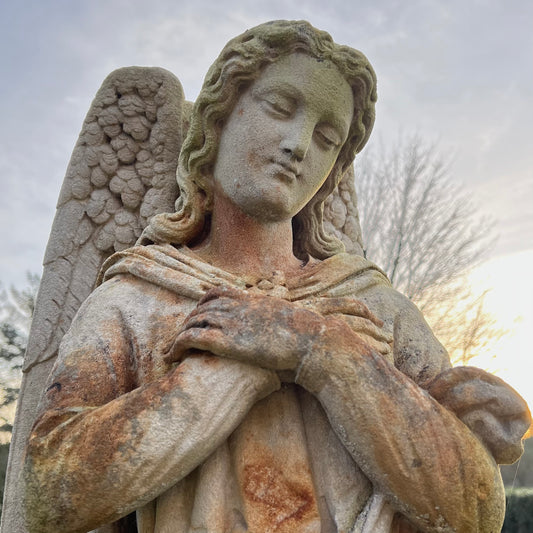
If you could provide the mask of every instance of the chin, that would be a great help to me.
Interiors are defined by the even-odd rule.
[[[280,222],[291,218],[300,210],[293,207],[288,200],[288,195],[280,191],[273,191],[271,187],[270,189],[262,191],[256,191],[251,195],[245,194],[242,190],[232,199],[239,209],[250,217],[260,221],[269,222]]]

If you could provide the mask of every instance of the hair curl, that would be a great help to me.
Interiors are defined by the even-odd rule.
[[[230,114],[242,92],[258,78],[266,66],[289,54],[300,52],[321,60],[327,60],[335,65],[352,89],[354,100],[354,113],[347,138],[330,173],[321,188],[302,210],[293,218],[294,252],[300,259],[310,255],[322,259],[344,250],[343,243],[325,232],[323,225],[323,202],[334,190],[344,173],[368,140],[375,119],[376,79],[373,69],[363,54],[349,47],[336,44],[328,33],[318,30],[305,21],[272,21],[258,26],[229,41],[207,73],[202,89],[194,105],[189,131],[181,149],[177,175],[180,195],[176,203],[176,212],[155,215],[141,238],[141,242],[169,243],[178,244],[196,240],[208,230],[213,198],[212,171],[217,155],[220,136],[224,122]]]

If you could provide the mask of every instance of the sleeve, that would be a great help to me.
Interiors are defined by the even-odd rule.
[[[446,353],[433,335],[417,309],[409,302],[405,302],[391,319],[394,323],[395,365],[374,352],[340,320],[328,319],[327,335],[304,360],[295,380],[316,396],[323,406],[334,429],[354,459],[372,482],[376,491],[382,493],[393,506],[424,532],[459,531],[466,533],[500,531],[504,513],[504,492],[497,464],[485,446],[463,422],[417,383],[426,379],[433,380],[450,367]],[[438,389],[436,380],[430,390],[437,396]]]
[[[24,469],[28,526],[31,532],[84,532],[118,519],[155,498],[203,462],[228,436],[240,422],[253,404],[279,387],[279,380],[273,372],[204,354],[189,358],[149,384],[137,384],[132,347],[136,340],[128,331],[112,290],[106,290],[104,285],[81,308],[61,346],[59,355],[40,406],[40,413],[30,436]]]
[[[526,403],[515,390],[499,378],[479,368],[462,366],[452,368],[446,351],[435,337],[420,312],[412,302],[394,290],[397,303],[397,310],[394,321],[394,358],[396,367],[418,384],[443,406],[456,415],[476,436],[491,454],[498,464],[510,464],[518,460],[523,451],[522,437],[531,424],[531,415]]]

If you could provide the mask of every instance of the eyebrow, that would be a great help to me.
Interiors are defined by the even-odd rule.
[[[285,81],[280,81],[261,87],[257,87],[257,86],[252,89],[252,93],[256,93],[260,94],[268,92],[277,91],[281,92],[290,97],[303,98],[303,94],[299,88]]]

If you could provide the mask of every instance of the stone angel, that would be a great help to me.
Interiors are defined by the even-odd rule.
[[[121,68],[103,83],[85,121],[65,179],[45,260],[45,269],[25,365],[25,376],[10,464],[3,532],[73,532],[206,533],[500,532],[505,496],[497,464],[516,461],[522,450],[521,439],[531,419],[525,402],[501,380],[476,368],[455,368],[415,306],[392,287],[383,271],[363,257],[352,173],[352,161],[368,140],[374,121],[377,82],[372,67],[360,52],[334,43],[329,35],[304,22],[275,21],[255,27],[229,42],[209,71],[194,107],[185,102],[179,83],[169,72],[151,68]]]

